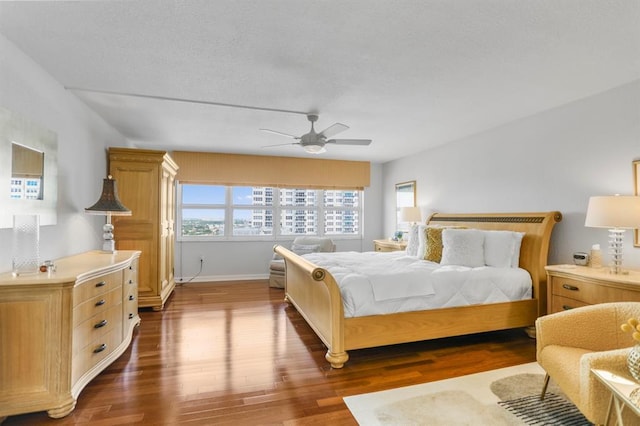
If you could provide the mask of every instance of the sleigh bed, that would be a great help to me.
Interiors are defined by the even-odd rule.
[[[485,230],[503,230],[524,233],[520,248],[519,267],[527,271],[531,278],[531,298],[514,301],[375,315],[345,317],[343,300],[338,283],[330,272],[282,246],[276,245],[273,250],[285,259],[285,297],[297,310],[328,348],[325,358],[335,368],[341,368],[348,359],[348,350],[359,349],[491,331],[522,327],[532,327],[537,317],[546,314],[546,266],[551,235],[554,225],[563,218],[558,211],[540,213],[456,214],[433,214],[427,222],[427,226],[458,227]]]

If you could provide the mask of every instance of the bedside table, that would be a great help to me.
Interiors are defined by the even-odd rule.
[[[374,250],[378,252],[388,252],[405,250],[407,245],[407,241],[396,241],[388,239],[381,239],[377,240],[374,240]]]
[[[623,301],[640,301],[640,271],[629,270],[627,274],[611,274],[608,267],[599,268],[571,265],[553,265],[545,267],[547,274],[548,295],[547,302],[548,313],[553,313],[578,307],[600,303]]]

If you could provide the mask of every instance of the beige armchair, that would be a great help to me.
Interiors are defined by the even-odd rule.
[[[602,369],[626,374],[626,357],[634,342],[630,334],[622,331],[619,326],[631,317],[640,318],[640,302],[618,302],[600,304],[578,308],[538,318],[536,322],[537,352],[537,361],[547,373],[542,394],[543,399],[550,377],[586,417],[590,421],[596,424],[605,424],[610,394],[607,390],[589,371],[593,368]]]
[[[312,252],[334,252],[336,248],[335,244],[330,238],[324,237],[301,236],[295,238],[292,243],[290,248],[293,252],[301,255]],[[270,269],[269,282],[270,287],[279,288],[284,288],[285,284],[285,264],[283,259],[275,253],[270,263],[269,268]]]

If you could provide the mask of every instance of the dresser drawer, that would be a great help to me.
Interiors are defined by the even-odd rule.
[[[73,312],[73,325],[74,327],[88,319],[109,309],[121,303],[123,288],[120,286],[104,294],[98,295],[74,307]]]
[[[597,284],[569,278],[553,276],[551,280],[552,295],[559,296],[590,304],[599,303],[611,297],[615,299],[615,295],[612,295],[611,292],[615,293],[617,289],[611,289]]]
[[[127,285],[123,294],[123,304],[124,320],[131,319],[138,315],[138,301],[137,299],[138,295],[137,289],[137,285]]]
[[[85,347],[91,344],[114,329],[122,329],[122,304],[118,303],[105,311],[87,319],[73,329],[73,353],[75,354]]]
[[[89,280],[76,287],[74,290],[74,307],[92,298],[108,292],[115,288],[122,286],[122,271],[118,271]]]
[[[573,299],[555,295],[552,299],[551,313],[559,312],[572,309],[583,306],[587,306],[590,304]]]
[[[617,275],[608,273],[607,269],[563,265],[551,265],[546,267],[549,288],[547,305],[549,313],[560,312],[564,310],[587,305],[624,301],[640,301],[640,272],[630,270],[628,274]]]
[[[79,378],[114,351],[122,341],[122,327],[116,327],[93,341],[73,355],[72,368],[72,381],[76,382]]]
[[[138,285],[137,284],[138,272],[138,263],[139,262],[135,261],[128,267],[123,270],[124,276],[124,283],[129,285],[134,284]]]

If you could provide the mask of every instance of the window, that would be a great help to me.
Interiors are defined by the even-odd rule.
[[[181,196],[181,236],[221,236],[225,234],[226,198],[225,194],[226,190],[225,186],[202,185],[183,185]]]
[[[343,191],[329,190],[324,192],[324,235],[358,235],[360,232],[360,191]]]
[[[362,192],[357,190],[319,190],[291,188],[254,187],[178,184],[178,237],[185,240],[194,239],[244,239],[300,235],[360,236],[361,232],[360,220],[362,205],[361,200]]]

